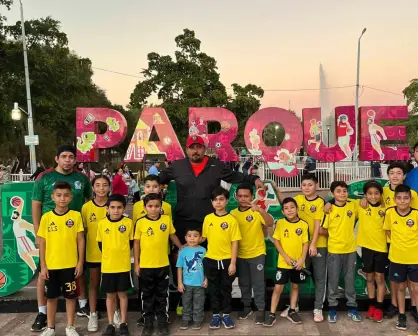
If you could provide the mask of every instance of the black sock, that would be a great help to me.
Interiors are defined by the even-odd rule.
[[[417,306],[411,306],[411,311],[416,312],[417,312]]]
[[[289,314],[293,312],[293,313],[297,311],[296,310],[292,308],[289,308],[288,314]]]
[[[270,315],[276,317],[276,314],[272,312],[270,312]]]
[[[369,305],[372,306],[376,307],[376,301],[377,303],[376,298],[370,298],[369,301]]]
[[[376,301],[374,305],[375,308],[380,309],[382,310],[383,308],[383,302],[380,302]]]
[[[404,314],[399,314],[399,318],[403,317],[404,318],[406,319],[406,315]]]

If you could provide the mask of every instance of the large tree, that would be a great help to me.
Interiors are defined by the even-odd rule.
[[[188,131],[188,107],[227,107],[236,114],[242,130],[242,124],[259,108],[259,100],[263,95],[263,90],[255,85],[249,85],[242,87],[237,84],[233,85],[234,93],[232,97],[228,96],[225,86],[221,83],[216,60],[212,57],[201,51],[201,41],[196,38],[194,31],[185,28],[183,33],[175,38],[177,49],[174,54],[174,58],[168,55],[162,56],[154,52],[148,54],[148,67],[141,72],[146,79],[137,84],[131,96],[130,104],[132,108],[140,109],[147,104],[150,97],[155,94],[161,102],[160,106],[165,109],[181,141],[184,142]],[[209,131],[214,133],[217,129],[216,125],[209,124]]]

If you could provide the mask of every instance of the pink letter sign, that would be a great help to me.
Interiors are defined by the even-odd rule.
[[[303,133],[301,123],[295,114],[284,109],[275,107],[271,107],[262,109],[253,114],[247,122],[244,133],[245,142],[249,152],[253,155],[262,156],[264,160],[268,165],[270,169],[275,175],[283,177],[298,176],[298,170],[296,166],[296,155],[301,146]],[[262,138],[263,130],[268,124],[273,122],[280,123],[285,131],[285,136],[283,141],[279,147],[270,147],[265,144]]]
[[[127,125],[126,120],[122,114],[118,111],[106,108],[77,108],[76,111],[77,161],[82,162],[94,162],[99,160],[99,149],[106,148],[110,148],[116,146],[124,140],[127,132]],[[99,134],[99,122],[104,122],[107,126],[107,131],[103,134]]]
[[[322,135],[325,128],[321,120],[321,108],[308,108],[302,110],[303,117],[304,139],[304,144],[308,155],[317,160],[328,162],[337,162],[347,158],[351,160],[352,158],[352,152],[355,146],[356,128],[354,108],[353,106],[335,107],[336,131],[337,143],[334,143],[329,147],[324,144],[322,140]]]
[[[199,107],[201,108],[189,108],[189,136],[199,135],[205,139],[207,147],[215,148],[219,158],[222,161],[237,161],[238,157],[231,145],[231,142],[235,139],[238,132],[238,124],[235,115],[230,111],[224,108],[217,107],[211,108]],[[208,134],[208,121],[216,121],[220,123],[221,128],[220,132],[213,134]]]
[[[143,159],[145,154],[164,154],[169,162],[184,158],[184,153],[176,135],[164,109],[162,108],[145,108],[142,112],[124,159],[125,162],[141,162]],[[160,140],[158,141],[150,141],[151,134],[154,128]]]
[[[382,120],[408,120],[408,113],[407,106],[366,106],[359,109],[359,114],[361,122],[360,160],[368,161],[375,160],[408,160],[410,156],[408,146],[395,146],[389,147],[385,146],[381,146],[381,140],[406,140],[406,126],[381,126],[379,125]]]

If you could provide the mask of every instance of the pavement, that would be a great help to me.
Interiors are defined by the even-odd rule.
[[[366,336],[389,335],[417,335],[416,332],[417,325],[409,319],[409,330],[403,332],[395,329],[395,320],[385,320],[381,323],[377,323],[370,321],[354,322],[346,316],[344,312],[339,312],[339,319],[337,323],[331,324],[327,322],[317,323],[313,321],[311,313],[305,312],[299,314],[304,322],[299,325],[295,325],[286,319],[279,317],[275,325],[270,328],[259,326],[254,324],[254,314],[247,320],[235,320],[237,328],[231,329],[208,330],[208,324],[211,316],[207,312],[202,329],[198,331],[192,330],[179,330],[180,318],[173,314],[171,317],[170,329],[171,335],[252,335],[321,335],[338,336],[347,335]],[[33,322],[35,315],[32,313],[13,313],[9,314],[0,314],[0,336],[18,336],[27,335],[34,336],[40,334],[30,332],[30,327]],[[76,317],[76,328],[81,336],[87,335],[96,336],[101,335],[107,323],[104,317],[99,322],[99,331],[94,333],[87,333],[87,318],[83,317]],[[128,316],[130,335],[141,335],[142,328],[136,327],[136,321],[139,317],[139,313],[129,313]],[[57,313],[56,336],[64,336],[65,332],[66,318],[65,313]],[[155,331],[153,335],[158,335]]]

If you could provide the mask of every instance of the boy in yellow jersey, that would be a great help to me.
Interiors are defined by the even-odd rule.
[[[132,286],[130,252],[133,245],[133,225],[132,220],[123,215],[126,207],[126,199],[123,195],[117,194],[112,194],[108,199],[107,205],[108,215],[99,221],[97,231],[97,240],[99,248],[102,252],[101,267],[102,274],[101,283],[101,290],[106,293],[106,304],[108,320],[108,326],[101,335],[111,336],[115,335],[114,317],[118,298],[120,307],[121,321],[119,328],[119,334],[125,336],[129,335],[127,320],[128,299],[127,292]]]
[[[397,284],[397,294],[399,313],[396,329],[405,330],[407,329],[405,310],[405,293],[408,278],[412,296],[418,303],[418,210],[414,209],[410,207],[411,199],[411,191],[409,187],[405,185],[398,185],[395,190],[395,197],[396,207],[389,208],[386,212],[383,229],[387,230],[387,234],[391,239],[391,244],[389,252],[390,267],[389,268],[389,279]]]
[[[74,327],[74,319],[76,306],[77,290],[76,279],[82,275],[83,271],[85,244],[82,219],[80,213],[69,209],[68,206],[72,199],[71,185],[67,182],[63,181],[58,181],[54,183],[52,198],[56,205],[54,210],[47,212],[42,216],[39,229],[37,234],[40,239],[40,250],[41,278],[48,280],[46,293],[47,301],[47,330],[46,328],[40,336],[55,336],[55,317],[57,308],[58,296],[63,295],[66,301],[67,323],[66,332],[66,336],[79,336]]]
[[[91,200],[83,205],[81,212],[86,238],[86,265],[89,269],[90,276],[89,287],[89,301],[90,315],[87,327],[88,332],[93,332],[98,331],[98,323],[97,298],[101,275],[101,263],[102,255],[96,239],[97,237],[98,222],[102,219],[106,217],[107,211],[106,207],[111,184],[109,178],[106,176],[96,176],[92,181],[93,191],[95,196],[93,200]]]
[[[145,325],[141,335],[145,336],[149,336],[153,334],[155,316],[157,316],[158,330],[159,335],[169,335],[168,324],[168,297],[169,275],[169,261],[166,247],[170,239],[180,250],[183,247],[175,234],[175,230],[170,216],[161,214],[162,202],[161,195],[152,193],[145,196],[143,200],[147,214],[136,222],[134,240],[134,261],[135,273],[140,277],[139,279],[142,292],[142,304],[144,321]]]
[[[261,326],[264,322],[265,316],[265,276],[264,271],[266,248],[263,227],[269,227],[273,226],[274,220],[267,212],[252,202],[253,198],[253,187],[249,184],[240,184],[236,190],[236,198],[240,206],[230,212],[237,219],[242,238],[238,244],[237,272],[241,294],[241,300],[244,305],[238,316],[239,319],[246,319],[252,314],[251,303],[253,290],[254,296],[254,300],[258,310],[257,313],[255,323]]]
[[[296,201],[290,197],[286,197],[282,203],[282,213],[286,217],[277,221],[275,230],[273,236],[275,246],[279,253],[277,265],[277,270],[274,289],[271,300],[270,312],[264,324],[265,327],[272,327],[276,321],[276,312],[280,297],[285,285],[291,280],[290,307],[287,317],[293,324],[300,324],[302,322],[296,311],[296,307],[299,291],[299,284],[304,282],[306,277],[302,270],[304,266],[308,249],[309,235],[309,230],[308,223],[298,218],[298,207]]]
[[[322,311],[326,288],[326,271],[327,249],[327,237],[319,235],[319,229],[324,216],[324,200],[317,195],[318,180],[314,174],[304,174],[301,179],[301,188],[302,194],[295,196],[294,198],[298,206],[298,216],[309,224],[309,234],[310,240],[306,263],[306,268],[313,271],[313,278],[315,286],[315,296],[314,309],[313,313],[315,322],[323,322],[323,315]],[[286,318],[289,307],[282,312],[281,316]],[[279,190],[277,189],[279,198],[282,202],[283,197]]]
[[[203,261],[206,278],[208,279],[213,316],[209,326],[210,329],[220,329],[221,322],[227,329],[234,328],[235,325],[230,315],[232,309],[231,304],[232,296],[232,284],[235,278],[238,247],[238,241],[241,240],[241,236],[238,223],[234,216],[227,212],[226,209],[229,197],[229,192],[222,187],[218,187],[212,192],[211,199],[215,212],[206,216],[203,223],[202,236],[208,240],[208,246],[206,255]]]
[[[366,274],[367,284],[367,292],[369,299],[369,308],[366,314],[366,318],[372,319],[376,322],[381,322],[383,319],[383,302],[386,291],[384,274],[388,263],[388,251],[386,239],[386,233],[383,227],[385,212],[385,208],[382,200],[383,188],[377,181],[369,181],[364,185],[363,190],[365,196],[368,203],[366,208],[358,207],[358,227],[356,239],[356,244],[361,247],[361,254],[363,262],[363,270]],[[377,296],[376,293],[376,284],[377,286]]]
[[[337,314],[336,310],[338,303],[338,284],[341,271],[344,273],[344,289],[347,300],[348,312],[348,316],[355,322],[361,321],[361,317],[357,311],[357,307],[355,287],[356,260],[357,256],[354,232],[355,224],[358,213],[358,206],[356,202],[348,201],[348,187],[346,183],[342,181],[335,181],[331,183],[330,189],[334,199],[332,208],[329,214],[326,215],[320,229],[320,234],[328,237],[328,251],[327,262],[328,284],[328,301],[329,305],[328,322],[334,323],[337,322]]]

